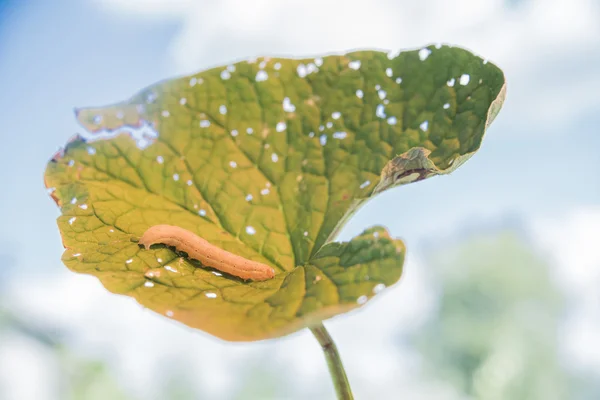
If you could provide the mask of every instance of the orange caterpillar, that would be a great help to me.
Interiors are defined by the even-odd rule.
[[[198,260],[204,265],[241,278],[247,280],[261,281],[273,278],[275,274],[275,270],[271,267],[265,264],[250,260],[235,254],[231,253],[211,244],[208,241],[189,231],[180,227],[168,225],[155,225],[146,230],[138,242],[148,250],[152,244],[160,243],[175,247],[178,250],[187,253],[189,257]]]

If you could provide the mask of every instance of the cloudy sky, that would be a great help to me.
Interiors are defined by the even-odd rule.
[[[564,340],[571,363],[600,368],[600,353],[585,349],[600,333],[600,303],[595,289],[600,281],[600,259],[593,238],[600,236],[600,157],[596,154],[600,144],[600,74],[600,4],[594,0],[423,0],[419,2],[387,0],[360,1],[306,0],[302,1],[248,0],[32,0],[7,2],[0,10],[0,103],[1,136],[0,181],[5,189],[1,206],[0,253],[15,261],[0,268],[4,304],[25,316],[65,333],[77,351],[109,360],[123,378],[123,385],[150,398],[163,361],[174,356],[193,369],[196,384],[213,393],[226,384],[235,385],[229,374],[239,362],[261,362],[263,354],[275,352],[277,368],[286,372],[292,381],[314,382],[314,392],[331,394],[324,360],[312,337],[304,331],[283,340],[254,344],[228,344],[189,330],[142,309],[130,299],[109,295],[94,278],[70,273],[59,263],[62,250],[55,220],[59,212],[45,194],[42,178],[47,158],[75,132],[80,131],[72,114],[73,108],[116,102],[159,80],[250,57],[265,55],[308,56],[367,48],[387,50],[419,47],[436,41],[458,45],[489,59],[505,70],[508,84],[507,100],[478,153],[451,176],[435,178],[385,193],[360,211],[341,235],[344,239],[373,224],[383,224],[407,242],[409,254],[404,280],[360,312],[327,323],[340,348],[357,397],[373,397],[398,390],[411,391],[409,382],[397,379],[413,367],[409,355],[401,361],[388,351],[392,339],[385,334],[420,322],[431,300],[421,273],[418,248],[422,239],[457,234],[463,227],[501,223],[509,217],[518,219],[540,249],[553,259],[558,275],[578,306]],[[34,374],[40,382],[54,385],[42,351],[16,339],[0,349],[0,384],[11,382],[15,399],[53,399],[44,385],[26,385],[14,377]],[[393,221],[383,209],[399,210]],[[397,310],[390,319],[388,309]]]

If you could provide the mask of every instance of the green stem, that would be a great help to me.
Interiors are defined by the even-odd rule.
[[[336,345],[323,324],[320,324],[310,328],[311,331],[321,346],[325,356],[338,399],[341,400],[353,400],[353,396],[351,390],[350,385],[339,354]]]

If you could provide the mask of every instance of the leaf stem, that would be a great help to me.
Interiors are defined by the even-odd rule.
[[[323,324],[319,324],[309,328],[321,346],[325,356],[338,399],[341,400],[352,400],[353,398],[349,382],[338,351],[336,345]]]

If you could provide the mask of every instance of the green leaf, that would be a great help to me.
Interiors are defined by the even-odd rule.
[[[62,260],[72,270],[97,276],[109,291],[131,296],[148,308],[226,340],[247,341],[281,336],[357,307],[400,278],[404,256],[404,243],[390,237],[383,227],[373,227],[345,244],[333,241],[346,220],[368,199],[391,187],[453,171],[479,148],[484,132],[501,107],[505,91],[503,73],[495,66],[457,47],[432,47],[390,55],[376,51],[363,51],[312,59],[258,58],[155,84],[127,101],[102,108],[78,109],[76,118],[90,132],[86,138],[77,136],[48,163],[45,180],[62,212],[58,223],[66,250]],[[132,241],[156,223],[181,226],[228,251],[275,267],[277,277],[263,282],[248,282],[216,272],[163,246],[145,250]]]

